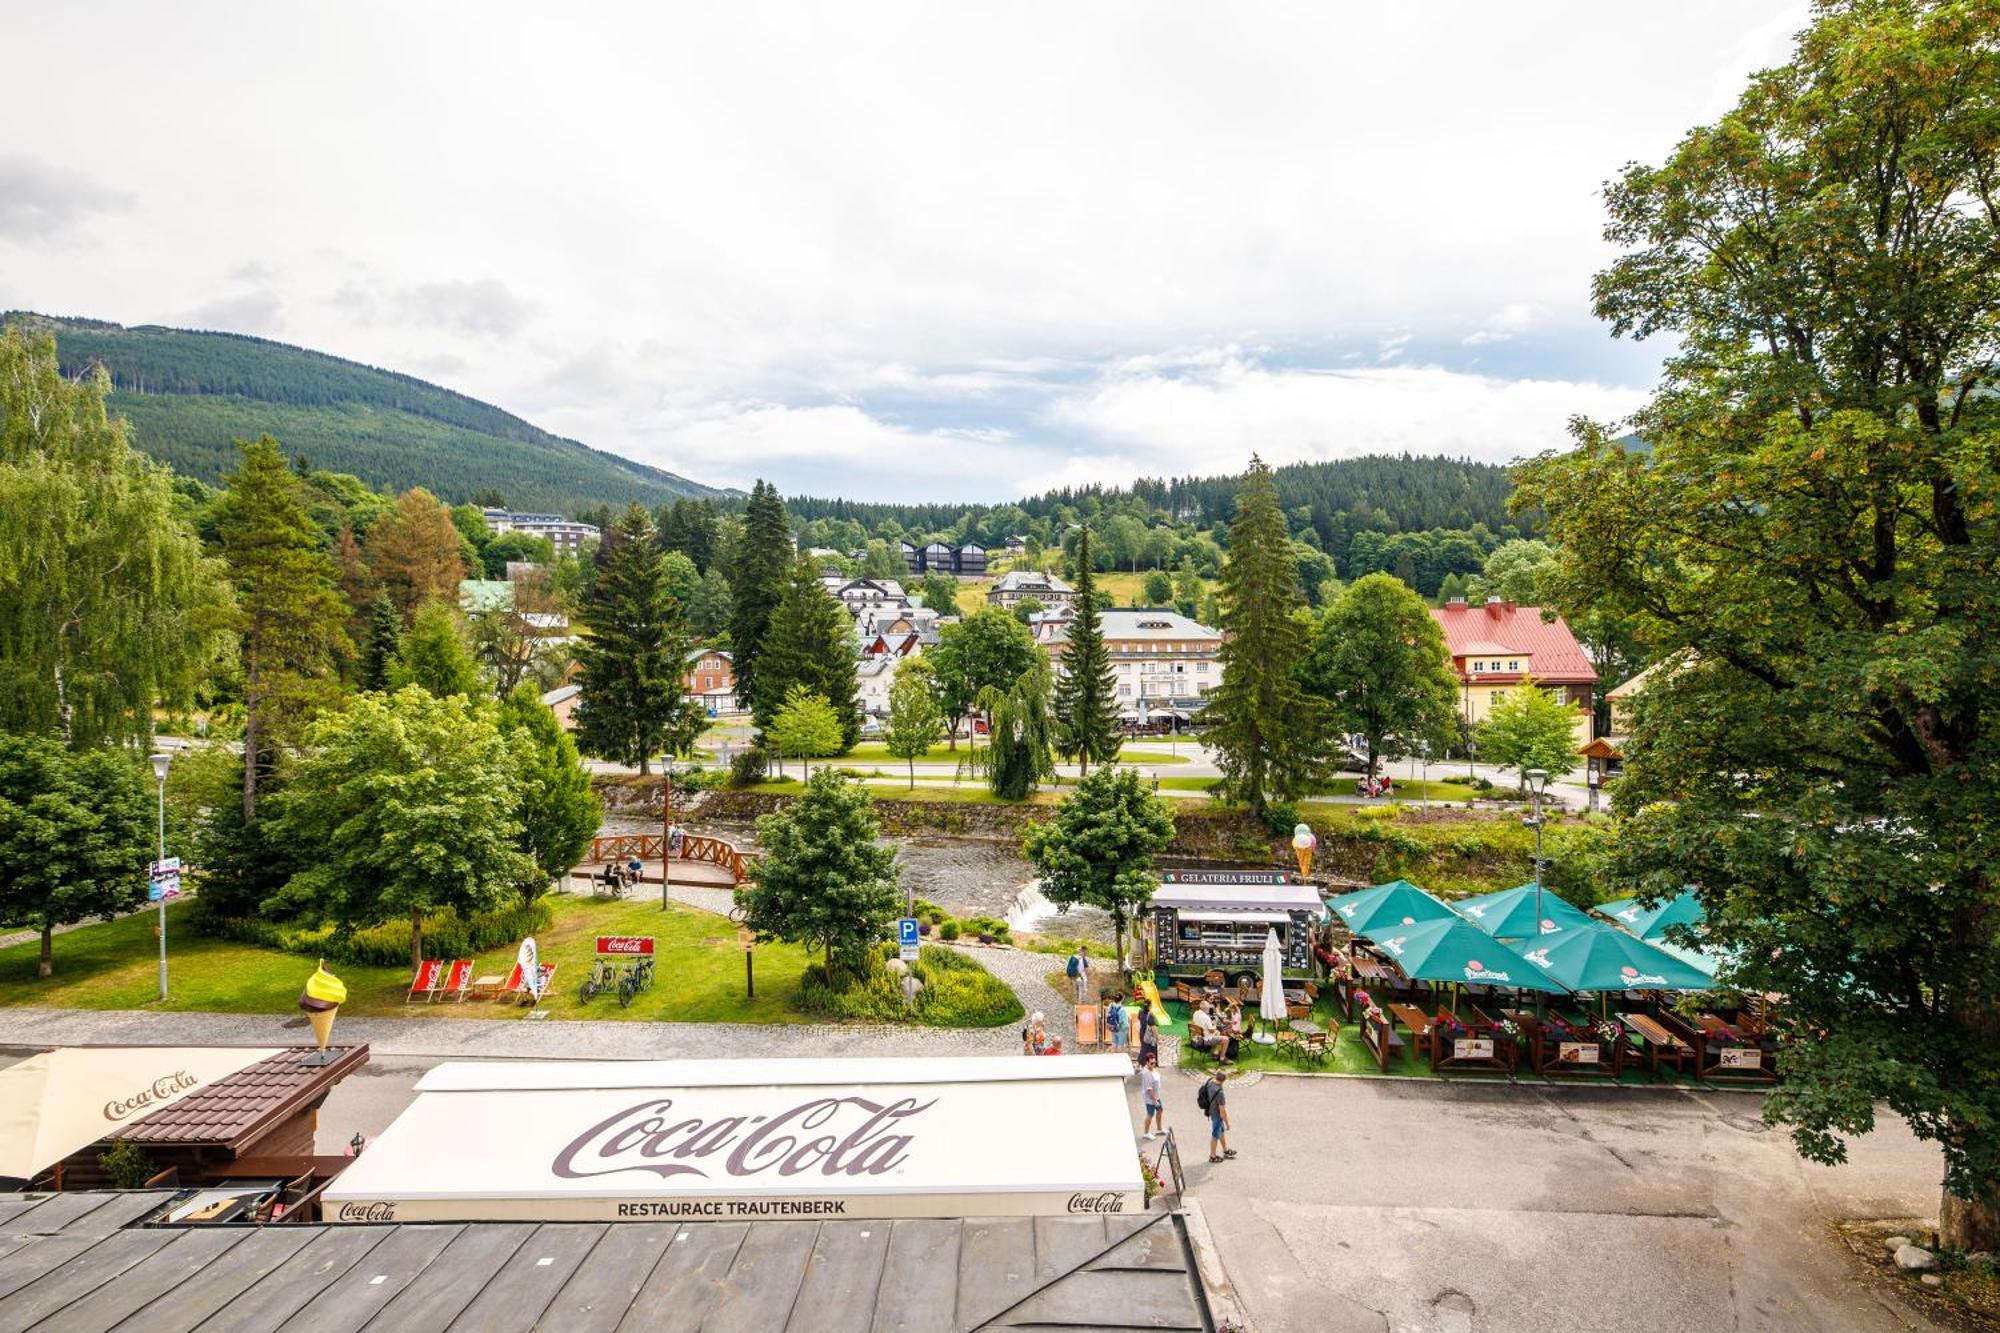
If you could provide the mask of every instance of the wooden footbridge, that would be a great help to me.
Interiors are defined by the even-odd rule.
[[[753,858],[724,839],[706,835],[683,834],[672,848],[671,882],[702,887],[734,888],[745,882]],[[642,862],[641,882],[661,883],[670,840],[662,834],[629,834],[594,838],[587,860],[570,871],[572,878],[590,879],[600,874],[607,862],[622,868],[635,858]]]

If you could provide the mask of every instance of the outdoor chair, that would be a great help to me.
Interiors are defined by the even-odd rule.
[[[1286,1016],[1288,1020],[1302,1020],[1311,1018],[1313,1005],[1310,999],[1299,1001],[1287,1001],[1286,1008]]]
[[[1193,1007],[1199,1002],[1199,998],[1193,989],[1184,980],[1175,979],[1174,984],[1175,998],[1181,1003]]]
[[[1076,1030],[1076,1043],[1079,1048],[1097,1046],[1101,1044],[1101,1039],[1099,1022],[1100,1014],[1097,1005],[1078,1005],[1075,1010]]]
[[[1219,969],[1211,969],[1204,973],[1203,980],[1206,985],[1221,988],[1225,983],[1225,974]]]
[[[1300,1036],[1300,1049],[1316,1062],[1323,1061],[1330,1053],[1328,1033],[1319,1033]]]
[[[423,960],[416,968],[406,999],[406,1004],[417,1001],[420,997],[426,1001],[435,998],[441,976],[443,964],[438,960]]]
[[[452,962],[442,981],[433,992],[431,998],[435,1000],[449,999],[463,1002],[472,983],[474,964],[472,959],[459,959]]]
[[[1300,1043],[1302,1035],[1288,1028],[1282,1028],[1275,1031],[1276,1043],[1280,1046],[1294,1045]]]
[[[524,976],[518,989],[520,1003],[531,1006],[537,1004],[539,996],[549,994],[553,977],[557,969],[556,964],[540,964],[538,969],[540,984],[539,992],[528,988]]]

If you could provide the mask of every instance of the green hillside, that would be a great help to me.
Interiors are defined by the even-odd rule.
[[[114,387],[110,405],[131,420],[136,445],[182,472],[214,484],[236,464],[231,440],[269,433],[313,467],[352,474],[386,492],[421,485],[451,502],[467,501],[482,491],[499,492],[513,508],[572,512],[583,507],[637,500],[650,506],[678,496],[718,495],[713,488],[555,436],[499,408],[424,381],[289,345],[245,336],[14,313],[0,316],[0,323],[22,321],[54,332],[63,372],[75,375],[96,361],[108,368]]]

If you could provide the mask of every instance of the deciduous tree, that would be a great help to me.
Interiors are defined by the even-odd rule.
[[[146,902],[146,869],[155,847],[150,783],[140,762],[129,751],[100,747],[69,753],[55,738],[0,734],[0,926],[24,926],[40,932],[39,977],[52,976],[52,938],[57,928],[93,917],[109,918]]]
[[[1578,711],[1525,676],[1519,684],[1498,695],[1477,731],[1478,754],[1484,761],[1525,772],[1539,768],[1558,778],[1576,768]]]
[[[794,684],[783,704],[777,709],[764,733],[766,743],[780,757],[800,758],[809,777],[809,759],[838,754],[845,748],[839,716],[829,700],[802,684]]]
[[[438,696],[459,695],[478,697],[486,693],[457,612],[449,605],[432,601],[419,608],[408,630],[402,636],[396,657],[392,660],[388,673],[389,689],[398,690],[414,685]]]
[[[1007,690],[1041,657],[1041,650],[1027,630],[1005,611],[990,606],[941,631],[939,645],[929,653],[936,678],[940,705],[946,717],[948,741],[955,750],[959,725],[974,708],[981,692],[986,689]]]
[[[419,607],[430,601],[456,602],[459,584],[466,576],[462,550],[463,538],[445,506],[427,490],[415,487],[400,494],[389,512],[378,518],[369,531],[364,548],[373,582],[388,594],[407,624],[411,623]]]
[[[1308,688],[1329,704],[1335,730],[1365,739],[1368,776],[1373,777],[1392,737],[1408,744],[1429,742],[1441,751],[1455,730],[1457,684],[1441,629],[1422,599],[1397,578],[1376,572],[1353,583],[1320,619],[1302,673]]]
[[[2000,1249],[2000,846],[1994,627],[2000,624],[2000,382],[2000,10],[1990,4],[1824,2],[1789,63],[1756,75],[1732,112],[1686,136],[1662,164],[1633,166],[1609,189],[1609,238],[1626,252],[1596,280],[1597,308],[1619,334],[1671,334],[1678,348],[1658,393],[1632,424],[1647,450],[1625,448],[1616,430],[1583,428],[1578,449],[1526,469],[1521,502],[1544,507],[1562,556],[1552,587],[1564,610],[1604,611],[1625,620],[1655,660],[1677,662],[1641,694],[1616,802],[1620,879],[1661,893],[1692,879],[1707,910],[1707,937],[1734,959],[1726,983],[1784,995],[1783,1083],[1765,1104],[1809,1158],[1835,1162],[1884,1104],[1944,1151],[1943,1243],[1964,1251]]]
[[[889,755],[906,760],[909,766],[909,786],[914,789],[914,760],[926,754],[943,734],[943,713],[937,701],[935,675],[925,657],[906,658],[897,668],[889,697],[890,708],[884,739]]]
[[[1151,897],[1158,883],[1153,857],[1173,840],[1174,822],[1163,801],[1145,788],[1136,769],[1104,768],[1081,779],[1075,791],[1059,803],[1053,820],[1029,826],[1023,852],[1041,873],[1041,892],[1062,911],[1079,904],[1100,908],[1113,917],[1119,958],[1123,960],[1126,920]]]
[[[499,705],[498,721],[503,733],[527,742],[518,773],[519,800],[516,813],[520,828],[517,846],[533,863],[539,874],[524,883],[523,892],[530,900],[584,859],[601,825],[603,810],[574,742],[551,709],[542,703],[534,685],[521,683]]]
[[[228,595],[216,562],[205,558],[194,532],[178,515],[171,474],[128,446],[124,422],[105,411],[109,379],[101,370],[71,381],[60,373],[53,338],[0,330],[0,727],[20,733],[54,733],[79,747],[149,738],[155,704],[184,707],[223,648]]]
[[[278,910],[308,911],[347,927],[361,927],[407,916],[412,925],[412,966],[422,960],[422,916],[447,908],[466,912],[492,906],[526,886],[540,873],[521,849],[520,776],[529,748],[502,735],[492,702],[459,695],[441,698],[414,687],[388,695],[360,695],[341,712],[324,714],[308,731],[306,746],[286,787],[269,803],[276,809],[274,834],[293,848],[311,848],[311,858],[271,905]]]

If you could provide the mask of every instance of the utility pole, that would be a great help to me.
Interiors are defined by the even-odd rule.
[[[148,758],[158,786],[158,833],[155,877],[156,885],[160,890],[158,928],[159,953],[158,958],[158,979],[159,999],[164,1004],[168,998],[167,949],[167,897],[166,893],[164,829],[165,820],[164,795],[166,781],[172,758],[170,753],[163,751],[152,755]],[[255,763],[255,755],[247,755],[245,763]]]
[[[1544,820],[1541,810],[1541,800],[1549,775],[1546,770],[1530,769],[1524,775],[1530,788],[1533,812],[1530,821],[1535,833],[1535,847],[1533,861],[1536,927],[1537,936],[1542,932],[1543,913],[1542,892],[1542,837]]]

